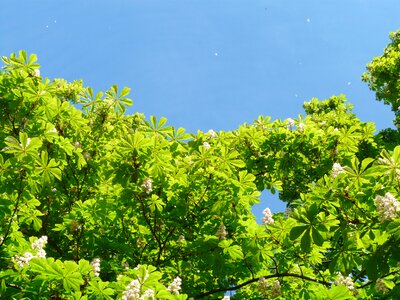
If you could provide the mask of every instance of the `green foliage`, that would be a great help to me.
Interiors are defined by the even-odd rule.
[[[396,126],[400,126],[400,74],[400,31],[390,33],[391,42],[385,47],[383,55],[374,58],[367,66],[367,72],[364,73],[362,77],[363,81],[367,82],[371,90],[376,92],[376,96],[377,100],[382,101],[386,104],[391,106],[392,111],[394,111],[396,116],[395,121]]]
[[[261,116],[251,124],[245,123],[236,130],[190,134],[168,125],[166,119],[152,116],[147,121],[142,114],[126,115],[126,107],[133,103],[128,97],[129,89],[112,86],[110,90],[96,95],[78,81],[69,83],[61,79],[50,80],[40,77],[35,56],[22,52],[3,59],[5,68],[0,74],[0,297],[13,299],[222,299],[226,291],[235,291],[234,299],[371,299],[398,296],[400,220],[398,212],[400,161],[400,146],[393,145],[393,139],[375,135],[374,124],[361,122],[353,113],[344,96],[334,96],[322,102],[315,98],[303,105],[307,114],[296,119],[276,120]],[[264,189],[276,192],[288,203],[288,212],[273,215],[266,208],[262,224],[258,224],[251,210]]]

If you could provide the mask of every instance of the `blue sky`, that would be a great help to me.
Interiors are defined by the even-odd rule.
[[[354,112],[364,121],[374,121],[379,129],[392,126],[393,116],[389,108],[374,100],[374,95],[360,79],[366,65],[373,57],[381,54],[384,47],[389,41],[388,33],[400,28],[400,0],[338,0],[334,1],[302,0],[246,0],[121,0],[19,1],[3,0],[0,24],[0,55],[8,55],[21,49],[38,55],[42,75],[50,78],[61,77],[69,80],[80,79],[97,91],[108,89],[112,84],[131,87],[134,105],[128,112],[142,112],[147,116],[167,117],[170,125],[186,128],[190,132],[234,129],[244,122],[251,122],[260,115],[268,115],[275,119],[294,118],[303,113],[302,104],[313,97],[323,99],[342,92],[355,106]],[[255,210],[258,215],[264,206],[270,206],[274,212],[283,209],[276,198],[264,195],[262,204]]]

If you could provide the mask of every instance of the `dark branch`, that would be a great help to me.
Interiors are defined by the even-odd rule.
[[[321,280],[298,274],[291,273],[285,272],[286,273],[281,273],[264,276],[262,276],[266,279],[274,278],[287,277],[294,277],[309,281],[310,281],[321,284],[327,287],[330,287],[332,283]],[[244,282],[238,285],[232,287],[215,289],[195,296],[196,300],[198,298],[202,298],[216,293],[230,291],[234,291],[252,283],[259,281],[260,277],[259,278],[255,278]]]

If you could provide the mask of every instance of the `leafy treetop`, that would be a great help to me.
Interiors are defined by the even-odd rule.
[[[49,80],[41,77],[35,56],[22,52],[3,58],[4,69],[0,74],[0,293],[3,297],[21,299],[222,299],[227,291],[235,291],[232,299],[338,299],[399,297],[399,202],[400,148],[396,139],[375,134],[375,124],[361,122],[351,111],[352,107],[342,94],[323,101],[314,99],[304,104],[306,114],[293,119],[271,121],[269,117],[261,116],[251,124],[246,123],[232,131],[186,133],[184,129],[167,125],[167,119],[151,116],[147,121],[141,113],[126,115],[126,107],[133,103],[128,97],[129,89],[115,86],[105,93],[95,93],[79,81],[69,83],[62,79]],[[274,214],[266,207],[262,224],[257,223],[250,207],[259,202],[260,192],[266,189],[277,192],[288,205],[288,212]]]

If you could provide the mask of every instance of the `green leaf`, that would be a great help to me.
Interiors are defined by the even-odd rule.
[[[1,195],[0,193],[0,216],[1,218],[7,215],[11,214],[11,209],[13,202],[13,201],[7,198],[6,195]]]
[[[162,290],[158,291],[156,295],[156,299],[174,299],[176,298],[172,295],[166,290]]]
[[[313,241],[316,245],[321,246],[323,245],[324,239],[322,235],[321,235],[317,229],[313,228],[312,229],[312,233]]]
[[[331,289],[327,290],[326,291],[326,299],[333,300],[343,300],[354,299],[354,297],[350,290],[345,286],[343,285],[339,285],[337,286],[333,286]]]
[[[41,259],[35,258],[30,261],[30,267],[32,272],[40,273],[44,273],[48,271],[46,271],[49,267],[48,261],[50,262],[54,262],[54,259],[50,258],[46,260],[47,259]]]
[[[88,292],[92,295],[90,296],[96,299],[106,300],[110,300],[114,298],[109,297],[115,293],[113,289],[108,287],[109,283],[108,282],[104,282],[100,280],[93,280],[89,282]]]
[[[225,249],[227,248],[232,244],[232,240],[223,240],[219,242],[218,245],[221,248]]]
[[[88,275],[91,271],[92,273],[93,268],[87,260],[81,259],[78,264],[79,269],[79,273],[83,275]]]
[[[71,261],[65,261],[64,263],[63,278],[63,286],[66,291],[72,291],[70,290],[79,291],[80,287],[84,282],[80,273],[79,272],[79,268],[77,264],[75,262]]]
[[[36,174],[41,175],[43,183],[46,184],[51,183],[53,177],[58,178],[56,179],[61,180],[61,171],[58,166],[58,163],[53,159],[52,158],[49,162],[48,159],[48,155],[47,151],[42,151],[41,154],[40,158],[38,158],[36,163],[37,165],[35,172]]]
[[[309,227],[305,232],[302,238],[301,239],[301,247],[302,251],[309,253],[311,249],[311,241],[310,232],[311,228]]]
[[[318,214],[319,208],[318,210],[318,205],[317,203],[313,203],[306,211],[306,214],[307,218],[310,222],[310,224],[313,224],[315,222],[317,214]]]
[[[224,253],[228,253],[230,257],[234,260],[236,260],[243,259],[244,257],[241,247],[238,245],[232,245],[234,246],[230,246],[224,249]]]
[[[292,228],[290,232],[290,238],[292,241],[295,240],[302,235],[305,230],[311,226],[307,225],[300,225],[302,226],[297,226]]]
[[[52,258],[34,258],[30,260],[31,271],[39,274],[40,278],[50,282],[60,282],[61,280],[64,289],[69,292],[73,290],[75,291],[79,291],[81,286],[84,282],[80,273],[79,272],[79,267],[75,262],[69,261],[62,262],[58,260],[56,261]]]

